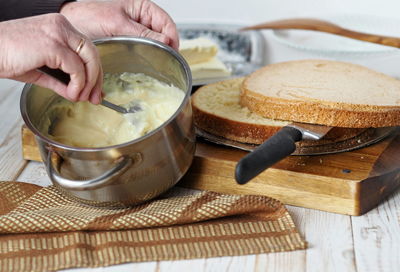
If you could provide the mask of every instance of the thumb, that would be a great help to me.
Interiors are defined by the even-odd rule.
[[[118,35],[133,35],[141,37],[153,39],[168,45],[176,49],[174,44],[172,44],[172,40],[166,35],[162,33],[156,32],[150,29],[143,25],[133,21],[129,21],[131,22],[118,30],[119,31]]]

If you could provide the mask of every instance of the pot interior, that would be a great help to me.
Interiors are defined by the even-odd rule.
[[[175,51],[169,47],[158,42],[147,39],[126,37],[116,37],[93,41],[98,49],[100,56],[104,73],[121,73],[125,72],[138,73],[142,73],[174,86],[186,92],[185,97],[177,111],[170,119],[172,119],[189,98],[191,89],[191,77],[189,68],[184,59]],[[42,117],[46,112],[50,105],[65,99],[48,89],[33,85],[25,85],[21,99],[21,112],[26,124],[38,136],[47,141],[52,141],[43,135],[41,125]]]

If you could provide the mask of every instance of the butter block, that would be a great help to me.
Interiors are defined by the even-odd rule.
[[[210,60],[217,55],[218,50],[218,46],[212,41],[208,39],[203,37],[187,40],[181,40],[180,45],[179,51],[183,56],[190,66],[199,63],[206,62]]]
[[[192,74],[193,79],[194,79],[216,78],[230,76],[231,72],[228,69],[224,63],[217,58],[215,57],[214,57],[209,60],[205,62],[197,63],[199,64],[190,65],[190,67]]]

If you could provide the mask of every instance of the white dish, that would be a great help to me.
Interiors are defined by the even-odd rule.
[[[398,49],[391,47],[352,39],[331,34],[314,31],[302,30],[273,30],[273,37],[279,42],[287,46],[297,49],[326,56],[356,56],[390,54],[397,52]],[[377,34],[395,37],[400,37],[400,19],[361,15],[344,15],[340,16],[333,16],[321,17],[320,19],[332,22],[347,29],[373,34]]]
[[[249,74],[262,66],[264,58],[264,39],[261,33],[254,31],[239,32],[242,25],[220,24],[186,23],[177,25],[181,39],[193,39],[201,36],[206,37],[216,42],[219,47],[219,51],[217,56],[227,67],[231,72],[231,76],[222,78],[220,77],[205,78],[199,79],[193,78],[193,86],[198,86],[226,79],[232,77],[244,76]]]

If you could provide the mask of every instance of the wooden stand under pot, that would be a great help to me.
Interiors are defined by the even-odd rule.
[[[290,156],[273,166],[245,185],[237,185],[234,179],[234,168],[238,160],[247,152],[198,141],[194,162],[185,177],[179,182],[177,186],[235,194],[255,194],[266,195],[280,200],[286,204],[350,215],[360,215],[368,211],[376,206],[400,186],[400,133],[396,134],[374,145],[354,151],[320,156]],[[33,133],[24,126],[22,132],[23,155],[25,159],[40,161],[40,156],[35,142]]]

